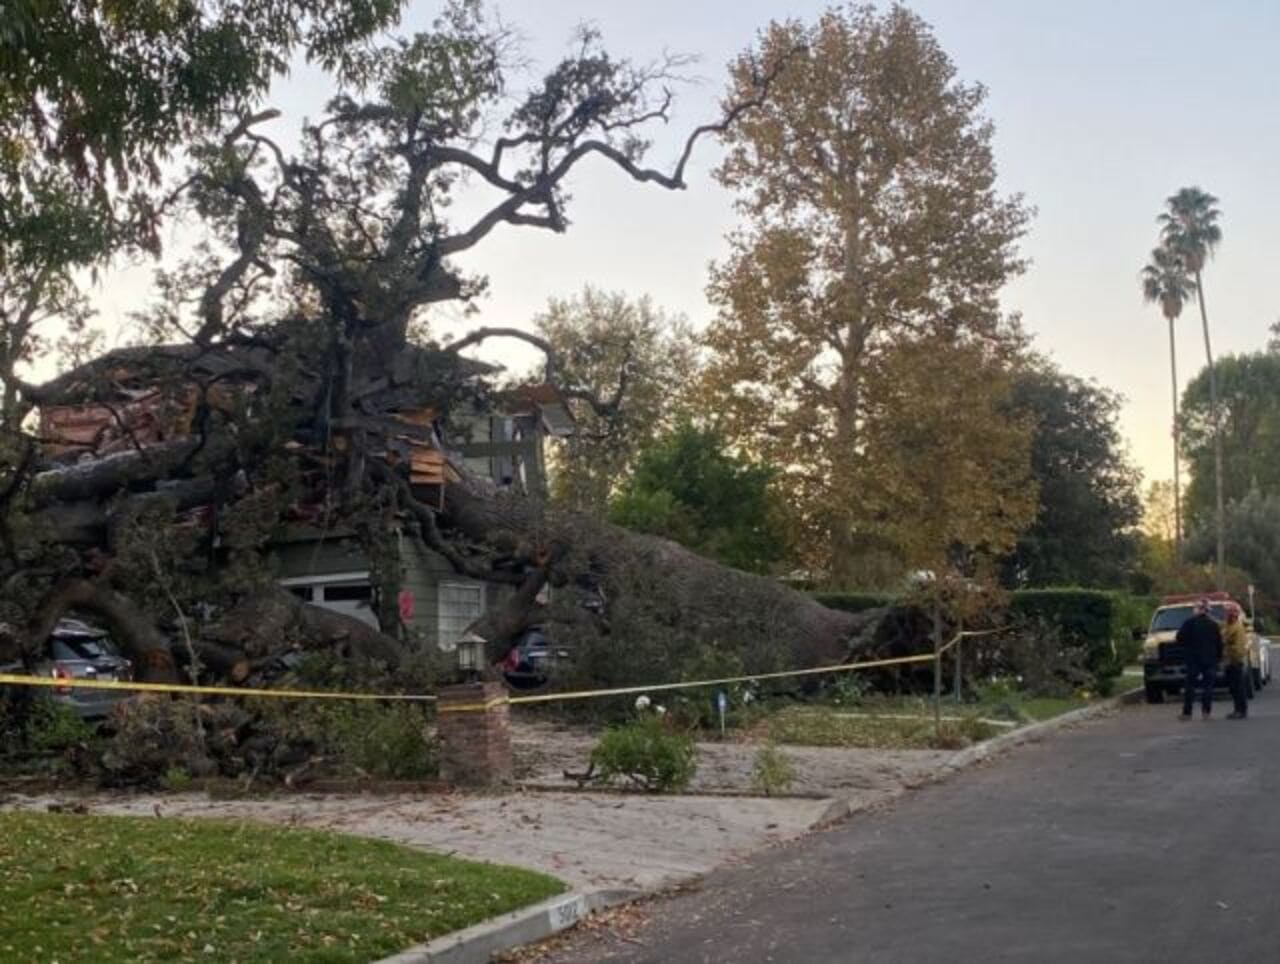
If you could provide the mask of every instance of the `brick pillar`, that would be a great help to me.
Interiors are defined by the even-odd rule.
[[[439,691],[437,707],[438,721],[437,729],[440,746],[440,776],[446,783],[462,786],[491,786],[512,781],[513,769],[507,690],[503,684],[495,682],[475,682],[444,688]]]

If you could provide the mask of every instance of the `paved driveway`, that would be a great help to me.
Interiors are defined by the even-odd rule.
[[[699,892],[648,905],[638,914],[574,935],[545,958],[557,961],[785,961],[961,962],[976,961],[1280,961],[1280,682],[1255,699],[1251,719],[1242,723],[1222,719],[1229,706],[1219,705],[1213,721],[1181,723],[1173,706],[1134,706],[909,795],[884,812],[859,815],[843,825],[710,875]]]

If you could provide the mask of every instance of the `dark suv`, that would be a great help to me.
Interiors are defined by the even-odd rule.
[[[553,648],[553,644],[540,627],[531,627],[522,633],[500,666],[505,679],[512,688],[526,690],[539,688],[547,683],[556,662],[569,657],[569,651],[562,648]]]

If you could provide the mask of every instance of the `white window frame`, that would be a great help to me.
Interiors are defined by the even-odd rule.
[[[479,611],[473,619],[485,614],[487,604],[486,583],[476,580],[445,580],[437,583],[436,592],[437,616],[437,637],[439,649],[451,652],[467,627],[455,628],[446,624],[446,614],[444,602],[444,594],[446,590],[478,590],[479,602]]]

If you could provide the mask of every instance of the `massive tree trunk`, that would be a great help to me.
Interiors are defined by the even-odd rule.
[[[830,609],[772,579],[728,568],[664,539],[635,533],[577,512],[550,509],[544,502],[467,479],[448,487],[445,520],[473,540],[495,540],[518,547],[541,566],[534,570],[553,585],[586,584],[600,587],[607,613],[608,601],[625,594],[653,609],[675,638],[732,649],[743,642],[743,633],[774,651],[779,664],[801,669],[848,659],[857,643],[865,646],[864,630],[880,621],[881,612],[855,614]],[[490,615],[472,628],[487,640],[491,657],[500,659],[513,635],[530,622],[538,582],[524,584],[506,608]],[[626,646],[626,626],[617,630],[618,645]]]

